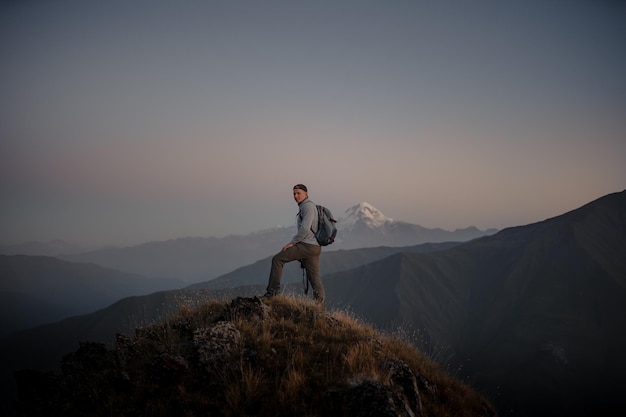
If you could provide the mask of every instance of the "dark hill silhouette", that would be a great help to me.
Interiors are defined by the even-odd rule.
[[[52,323],[67,317],[88,313],[107,306],[122,298],[134,295],[147,294],[160,290],[180,287],[182,282],[172,279],[148,278],[105,268],[96,265],[66,262],[53,257],[16,255],[8,256],[0,255],[0,313],[3,318],[0,324],[0,336],[45,323]]]
[[[34,327],[47,322],[55,322],[61,319],[75,315],[82,312],[71,309],[44,298],[31,294],[25,294],[14,291],[0,291],[0,337],[22,330]]]
[[[487,393],[502,410],[510,409],[514,415],[609,415],[616,411],[626,411],[625,389],[626,357],[626,219],[626,191],[609,195],[563,215],[530,225],[506,229],[493,236],[461,244],[449,250],[427,254],[397,254],[369,265],[324,277],[329,302],[337,306],[349,306],[353,311],[380,326],[391,327],[399,324],[420,332],[420,338],[444,351],[452,366],[462,370],[472,384]]]
[[[5,255],[18,255],[41,256],[46,256],[57,257],[62,255],[66,255],[83,252],[87,251],[89,249],[57,239],[47,242],[29,241],[18,244],[9,245],[7,244],[0,244],[0,254]]]
[[[63,355],[76,350],[83,341],[97,342],[109,345],[115,341],[116,333],[131,335],[137,327],[144,327],[170,318],[182,308],[195,308],[211,299],[226,299],[231,294],[211,292],[204,290],[187,291],[183,290],[172,290],[159,292],[144,296],[127,297],[107,307],[92,313],[68,318],[58,322],[39,326],[0,338],[0,415],[9,415],[15,412],[12,402],[16,394],[14,372],[21,369],[46,370],[58,370]]]

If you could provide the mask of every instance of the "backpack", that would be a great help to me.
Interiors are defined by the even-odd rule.
[[[316,205],[318,215],[318,219],[317,230],[314,234],[320,246],[326,246],[332,244],[335,240],[337,232],[335,225],[337,221],[333,216],[329,209],[325,207],[320,205]]]

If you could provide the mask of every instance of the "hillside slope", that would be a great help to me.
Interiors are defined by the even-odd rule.
[[[227,303],[207,303],[196,311],[187,310],[169,321],[138,330],[133,338],[120,335],[113,350],[94,342],[83,343],[77,351],[64,357],[61,375],[28,371],[18,373],[18,409],[21,417],[40,416],[43,410],[47,416],[185,416],[208,415],[233,416],[372,416],[383,417],[422,416],[445,417],[496,416],[493,407],[480,395],[449,375],[412,346],[396,338],[387,337],[341,313],[325,314],[311,303],[303,303],[283,296],[265,300],[255,298],[238,298]]]
[[[497,406],[512,410],[512,415],[611,415],[615,410],[626,411],[624,375],[626,371],[626,282],[626,191],[606,196],[569,213],[538,223],[504,230],[493,236],[477,239],[448,250],[427,254],[397,254],[366,266],[324,277],[329,305],[341,308],[348,306],[357,314],[382,327],[403,326],[418,332],[420,339],[443,351],[453,367],[462,369],[472,385],[490,394]]]
[[[414,253],[425,253],[443,250],[457,246],[460,242],[445,242],[441,243],[431,243],[402,247],[390,247],[386,246],[334,251],[323,250],[323,260],[320,265],[320,271],[322,275],[352,269],[399,252]],[[271,257],[267,257],[209,281],[201,282],[185,287],[189,289],[220,289],[235,288],[239,286],[258,285],[266,286],[271,264]],[[290,283],[297,283],[302,281],[302,270],[298,262],[292,262],[285,265],[281,281],[283,284]]]
[[[0,336],[19,330],[41,324],[54,322],[70,316],[88,313],[106,306],[122,298],[134,295],[147,294],[155,291],[180,287],[182,282],[172,279],[149,278],[105,268],[92,264],[74,263],[47,256],[0,255],[0,309],[3,319],[0,323]]]

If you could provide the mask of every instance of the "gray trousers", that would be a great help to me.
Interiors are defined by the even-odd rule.
[[[280,285],[283,269],[285,263],[301,259],[306,272],[306,276],[310,283],[313,290],[313,296],[315,301],[323,306],[325,302],[325,293],[320,276],[320,262],[321,246],[302,243],[298,243],[293,246],[275,255],[272,259],[269,281],[267,288],[267,292],[277,295],[280,291]]]

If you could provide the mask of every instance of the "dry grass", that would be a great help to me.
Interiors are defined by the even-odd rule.
[[[425,393],[422,400],[430,416],[474,416],[483,414],[483,408],[491,408],[485,400],[467,386],[446,373],[424,354],[408,343],[397,338],[383,336],[371,327],[342,310],[324,314],[312,303],[288,297],[276,297],[265,302],[271,307],[269,320],[254,322],[239,319],[234,324],[243,336],[237,360],[241,363],[247,363],[246,355],[251,351],[256,352],[255,366],[241,366],[238,374],[229,374],[234,380],[224,381],[237,404],[258,405],[260,401],[264,407],[274,407],[273,415],[298,415],[306,408],[315,415],[315,405],[325,402],[324,394],[330,388],[342,389],[366,379],[389,383],[388,369],[384,366],[384,358],[396,358],[406,363],[411,369],[437,388],[437,396],[429,396]],[[241,392],[233,393],[238,388]]]
[[[107,370],[94,388],[108,405],[99,404],[99,412],[81,411],[81,415],[192,416],[302,416],[343,415],[329,405],[329,394],[346,392],[363,381],[376,381],[382,384],[390,384],[388,360],[401,361],[431,389],[419,390],[425,415],[436,417],[461,417],[495,415],[490,404],[466,385],[447,374],[437,365],[412,345],[396,337],[383,336],[371,327],[343,311],[324,312],[311,302],[283,296],[262,300],[268,307],[268,317],[260,321],[237,316],[232,322],[239,334],[236,343],[217,364],[209,365],[200,362],[193,348],[193,336],[195,331],[209,328],[224,320],[225,302],[210,301],[196,308],[185,307],[172,320],[137,331],[136,337],[130,341],[126,360],[115,359],[114,371]],[[119,368],[123,369],[124,391],[120,391]],[[86,381],[96,381],[94,374],[89,372]]]

